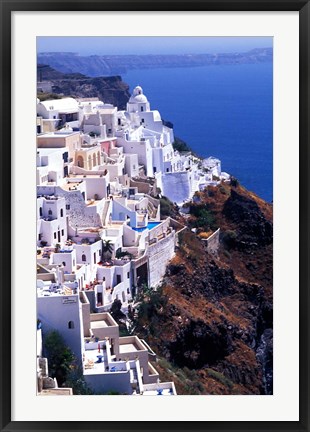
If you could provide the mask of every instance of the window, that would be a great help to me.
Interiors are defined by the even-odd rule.
[[[96,252],[92,255],[94,255],[94,263],[96,263]]]
[[[116,283],[119,284],[121,283],[121,275],[117,275],[116,278]]]
[[[82,254],[82,261],[85,262],[86,262],[86,255],[84,254]]]
[[[42,238],[42,234],[38,234],[38,239],[40,242]]]
[[[49,209],[48,214],[48,215],[52,215],[53,214],[51,209]]]
[[[142,123],[144,123],[144,119],[142,117],[141,122]]]
[[[128,280],[130,278],[130,274],[131,273],[127,272],[127,276]]]
[[[169,172],[169,168],[168,169],[167,167],[166,172]]]
[[[66,262],[62,262],[62,264],[65,268],[66,265]]]
[[[56,239],[57,235],[55,231],[54,234],[54,239]]]
[[[63,209],[61,209],[60,212],[60,217],[63,217]]]
[[[74,329],[74,322],[73,321],[69,321],[68,324],[68,329]]]
[[[39,209],[39,213],[41,217],[43,214],[43,210],[41,206]]]
[[[103,298],[103,294],[101,293],[97,293],[97,306],[101,306],[102,304]]]
[[[61,230],[61,235],[64,236],[64,229]]]
[[[144,110],[144,107],[142,105],[141,107],[141,112],[145,111]],[[143,121],[144,121],[144,120],[143,119]]]
[[[136,168],[135,163],[133,166],[133,170],[137,169]]]
[[[70,210],[70,205],[68,204],[66,204],[66,210]]]

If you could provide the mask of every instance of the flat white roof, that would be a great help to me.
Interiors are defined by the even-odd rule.
[[[37,136],[38,139],[43,138],[56,138],[69,136],[75,134],[79,134],[79,131],[68,131],[64,132],[59,132],[51,133],[47,133]]]
[[[119,346],[119,349],[121,354],[131,352],[138,351],[138,350],[134,344],[130,343],[128,344],[124,344]]]
[[[64,111],[75,110],[72,112],[77,112],[78,110],[78,103],[75,99],[71,98],[61,98],[63,99],[58,99],[48,100],[40,102],[40,104],[44,106],[47,111],[51,111],[53,110],[60,111]]]
[[[91,329],[95,329],[105,327],[109,327],[108,323],[104,320],[99,320],[101,321],[91,321]]]
[[[48,155],[52,153],[63,152],[65,151],[66,152],[68,151],[67,147],[63,146],[65,147],[51,148],[39,148],[37,149],[37,153],[40,153],[41,157],[42,156]]]

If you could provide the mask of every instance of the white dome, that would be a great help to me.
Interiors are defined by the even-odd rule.
[[[131,96],[130,101],[129,99],[129,103],[147,103],[148,101],[145,95],[139,95],[135,96]]]
[[[129,103],[147,103],[148,101],[146,97],[143,93],[143,89],[139,86],[136,86],[133,91],[132,95],[129,100]]]
[[[143,90],[142,87],[138,86],[136,86],[133,91],[133,96],[140,95],[138,94],[143,94]]]

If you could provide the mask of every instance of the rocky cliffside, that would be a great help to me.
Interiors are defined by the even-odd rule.
[[[118,74],[124,74],[127,70],[137,69],[193,67],[216,65],[235,64],[268,62],[272,60],[273,55],[272,48],[258,48],[247,52],[237,53],[197,54],[161,55],[101,55],[81,56],[75,53],[65,52],[38,53],[38,63],[47,64],[60,71],[66,73],[81,72],[86,75],[93,76],[98,76]]]
[[[51,88],[51,92],[59,95],[68,96],[79,98],[93,97],[97,97],[106,103],[112,104],[120,109],[125,109],[130,95],[129,90],[129,86],[123,82],[120,76],[101,77],[91,78],[78,73],[65,74],[57,71],[46,65],[39,64],[37,70],[38,82],[49,82]]]
[[[222,228],[221,242],[218,256],[210,255],[207,251],[202,228],[197,228],[195,233],[189,228],[180,234],[178,251],[169,266],[161,288],[156,291],[149,290],[143,295],[135,321],[136,329],[150,344],[159,353],[161,358],[157,365],[164,379],[174,379],[179,394],[272,394],[272,325],[273,321],[272,306],[272,206],[268,204],[238,185],[234,186],[224,184],[217,187],[210,187],[205,192],[197,193],[191,205],[195,207],[202,207],[212,215],[212,226]],[[192,208],[191,212],[185,223],[190,227],[197,221]]]

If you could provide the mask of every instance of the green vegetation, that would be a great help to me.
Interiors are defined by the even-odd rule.
[[[125,318],[125,316],[123,312],[121,310],[122,304],[121,300],[115,299],[112,304],[111,307],[110,311],[109,311],[114,319],[118,321],[119,320]]]
[[[221,237],[224,247],[228,249],[228,250],[232,249],[235,245],[236,243],[237,235],[236,231],[232,230],[228,230],[224,232],[223,232]]]
[[[185,142],[181,139],[177,137],[175,137],[175,139],[172,145],[173,145],[174,150],[176,150],[180,152],[190,152],[191,150],[189,146],[188,146],[186,142]]]
[[[167,197],[163,196],[160,199],[160,218],[163,219],[164,219],[170,216],[170,217],[174,217],[176,212],[175,206]]]
[[[226,250],[223,251],[225,252],[223,252],[225,256],[229,259],[231,258],[231,254]]]
[[[129,253],[131,252],[123,251],[117,251],[115,256],[116,256],[117,259],[122,259],[120,258],[128,257],[130,260],[134,258],[133,254]]]
[[[54,330],[46,334],[43,346],[45,355],[48,360],[48,364],[49,374],[52,378],[56,378],[59,387],[72,387],[74,395],[88,395],[93,394],[85,382],[83,375],[82,367],[76,363],[76,359],[69,347],[68,348],[59,332]]]
[[[67,377],[66,381],[66,385],[67,387],[71,387],[73,390],[73,394],[76,395],[93,395],[94,393],[88,386],[84,378],[82,368],[77,366],[73,365],[70,372]]]
[[[58,331],[50,331],[44,338],[44,351],[48,361],[49,372],[52,377],[57,379],[59,386],[61,386],[65,383],[66,379],[72,368],[75,358],[71,350],[66,345],[62,337]]]
[[[62,96],[58,94],[54,93],[37,93],[37,98],[42,102],[48,100],[58,99],[62,99]]]
[[[142,285],[139,289],[137,297],[138,306],[137,307],[137,320],[140,326],[142,327],[146,325],[145,329],[148,334],[153,335],[158,334],[158,329],[160,325],[160,316],[164,308],[167,304],[167,298],[163,294],[162,287],[158,287],[156,290],[153,288],[146,285]]]
[[[230,390],[233,388],[234,384],[231,380],[226,377],[221,373],[209,368],[206,369],[208,376],[218,381],[222,384],[229,388]]]
[[[224,195],[229,195],[229,193],[226,188],[222,185],[220,185],[219,188],[220,193]]]
[[[102,245],[102,261],[107,261],[105,260],[110,259],[113,252],[113,245],[111,241],[112,240],[103,240]]]
[[[214,225],[215,221],[214,217],[211,211],[207,209],[207,205],[191,205],[190,208],[190,214],[195,217],[195,219],[190,221],[190,225],[193,227],[198,228],[203,228],[204,231],[212,230],[216,228]]]
[[[230,185],[234,187],[238,187],[240,184],[238,179],[234,177],[231,177],[230,181]]]
[[[198,372],[190,369],[186,367],[180,368],[164,358],[158,357],[158,364],[161,368],[165,370],[168,375],[165,379],[174,381],[176,386],[177,391],[179,394],[196,395],[200,395],[207,394],[205,389],[201,382],[201,378]]]
[[[97,133],[91,131],[90,133],[89,131],[89,136],[93,137],[94,138],[98,137],[99,136],[101,135]]]

